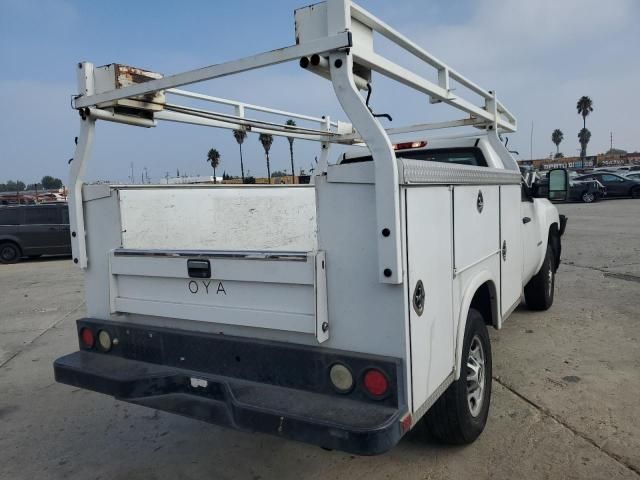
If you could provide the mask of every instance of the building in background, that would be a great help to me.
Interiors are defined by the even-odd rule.
[[[634,153],[611,154],[601,154],[585,157],[584,162],[579,156],[559,158],[548,158],[518,161],[521,166],[526,166],[531,167],[536,170],[547,170],[555,168],[565,168],[575,170],[607,166],[618,166],[632,164],[636,164],[640,165],[640,152],[632,152]]]

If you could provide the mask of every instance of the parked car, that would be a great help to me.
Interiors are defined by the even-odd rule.
[[[66,202],[57,204],[0,206],[0,263],[15,263],[22,257],[38,257],[42,255],[71,255],[71,247],[68,208]]]
[[[631,171],[631,172],[626,174],[625,177],[626,178],[634,180],[639,180],[640,182],[640,171]]]
[[[607,197],[617,197],[630,196],[633,198],[640,198],[640,180],[630,178],[612,173],[600,172],[596,172],[578,177],[575,180],[597,180],[607,188]]]
[[[590,179],[588,180],[578,180],[577,177],[570,176],[569,185],[570,185],[569,194],[569,200],[574,201],[581,201],[585,203],[590,203],[595,202],[607,195],[607,189],[597,180]],[[548,178],[542,178],[536,182],[537,193],[541,195],[546,195],[548,187]]]

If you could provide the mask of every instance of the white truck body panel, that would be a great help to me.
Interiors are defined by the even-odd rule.
[[[493,282],[497,300],[510,295],[495,325],[522,294],[522,257],[508,252],[509,263],[501,259],[501,237],[519,241],[520,216],[510,207],[520,208],[519,176],[498,169],[442,165],[398,158],[401,218],[404,257],[403,285],[395,287],[377,282],[375,272],[376,245],[369,241],[375,230],[375,203],[372,161],[330,166],[328,176],[317,177],[315,187],[161,186],[150,187],[118,186],[85,189],[88,216],[90,265],[86,272],[88,309],[92,317],[249,337],[326,346],[333,349],[404,357],[411,371],[406,387],[413,411],[421,415],[459,371],[460,340],[468,305],[480,279]],[[204,280],[189,278],[185,266],[188,257],[211,259],[212,277]],[[418,316],[411,300],[417,280],[422,280],[426,293],[424,314]],[[118,218],[118,225],[110,225],[108,234],[98,233],[106,228],[99,218]],[[509,231],[500,220],[501,212],[514,220]],[[252,237],[246,238],[232,224],[246,225]],[[294,226],[288,233],[273,227],[283,221]],[[504,276],[517,279],[508,286],[501,279],[501,264]],[[228,241],[248,248],[230,250]],[[500,200],[512,202],[517,192],[517,203],[500,206]],[[265,235],[260,235],[252,220],[262,227]],[[261,219],[254,219],[254,209],[260,209]],[[318,270],[322,260],[326,261],[326,271]],[[439,183],[419,183],[434,177]],[[324,321],[330,329],[321,332]],[[296,246],[297,252],[282,248]],[[106,263],[101,257],[109,251]]]
[[[119,188],[120,209],[122,222],[122,248],[145,249],[295,251],[304,252],[317,250],[315,192],[311,185],[289,188],[249,187],[220,187],[215,189],[194,187],[176,188]]]

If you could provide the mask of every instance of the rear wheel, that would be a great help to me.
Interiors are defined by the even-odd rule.
[[[16,244],[7,242],[0,244],[0,263],[7,264],[16,263],[20,258],[20,251]]]
[[[491,398],[492,365],[491,346],[485,322],[481,314],[476,310],[471,308],[468,313],[462,349],[462,365],[460,378],[452,383],[426,414],[423,420],[423,427],[431,436],[444,443],[453,444],[467,444],[473,442],[482,432],[486,424]]]
[[[596,199],[596,195],[592,192],[588,192],[588,191],[583,193],[581,198],[584,203],[591,203],[595,201]]]
[[[552,306],[554,298],[555,274],[554,266],[555,262],[553,249],[548,245],[544,261],[540,270],[528,283],[524,289],[526,303],[528,308],[532,310],[542,311],[548,309]]]

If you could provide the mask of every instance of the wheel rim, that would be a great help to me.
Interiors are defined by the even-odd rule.
[[[481,340],[477,334],[471,340],[467,362],[467,398],[469,410],[473,417],[477,417],[482,409],[484,398],[485,382],[486,384],[485,373],[485,355]]]
[[[13,260],[15,256],[15,252],[14,249],[8,246],[4,246],[0,251],[0,256],[3,260],[8,261],[9,261]]]
[[[591,203],[594,199],[594,194],[592,193],[585,193],[583,196],[583,200],[587,203]]]

